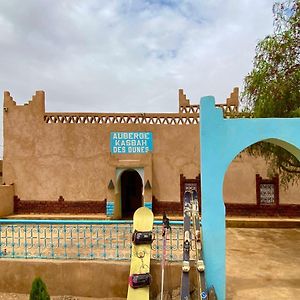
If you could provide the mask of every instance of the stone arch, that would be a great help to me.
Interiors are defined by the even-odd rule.
[[[208,286],[214,285],[219,299],[225,299],[225,209],[223,197],[223,183],[225,174],[229,165],[236,155],[249,146],[260,141],[267,141],[278,145],[284,148],[290,152],[300,161],[300,118],[296,118],[290,119],[286,118],[250,119],[224,119],[222,109],[215,107],[215,102],[214,97],[209,96],[201,98],[200,105],[200,133],[201,153],[200,157],[201,173],[202,220],[204,257],[206,266],[206,278]]]

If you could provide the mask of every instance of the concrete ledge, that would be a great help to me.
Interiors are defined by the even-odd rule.
[[[69,261],[39,260],[9,259],[0,259],[0,292],[26,294],[30,293],[31,285],[35,277],[40,276],[46,284],[49,292],[51,296],[60,295],[74,295],[84,297],[109,298],[117,297],[122,298],[126,298],[127,294],[129,270],[130,266],[130,262],[92,261]],[[165,271],[165,286],[166,290],[176,289],[180,286],[181,276],[181,263],[167,263]],[[155,297],[160,292],[160,275],[161,267],[159,262],[153,260],[151,263],[151,273],[153,280],[151,287],[151,297]],[[191,276],[191,288],[195,282],[194,276]]]
[[[259,217],[226,217],[226,227],[231,228],[300,228],[300,218],[281,218],[271,217],[267,218]],[[78,215],[70,214],[12,214],[2,218],[11,219],[36,219],[41,220],[45,219],[62,220],[107,220],[111,219],[104,214],[82,214]],[[171,220],[183,220],[182,216],[169,216]],[[162,216],[155,216],[155,220],[162,220]]]
[[[300,228],[300,219],[298,218],[290,218],[292,219],[284,218],[286,219],[280,218],[228,218],[227,216],[226,221],[226,227],[229,228]]]

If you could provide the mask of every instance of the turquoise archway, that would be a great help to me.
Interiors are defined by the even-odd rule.
[[[204,257],[206,266],[206,278],[208,286],[214,285],[219,300],[225,300],[225,209],[223,197],[223,182],[226,170],[235,156],[250,145],[263,140],[279,145],[292,153],[300,160],[300,118],[287,119],[283,118],[253,119],[224,119],[222,108],[215,108],[215,102],[214,97],[209,96],[201,98],[200,105],[200,130],[201,152],[200,156],[201,166],[201,187],[203,242]]]

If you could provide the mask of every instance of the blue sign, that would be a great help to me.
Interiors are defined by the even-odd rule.
[[[114,154],[141,154],[146,153],[153,150],[152,132],[110,132],[110,152]]]

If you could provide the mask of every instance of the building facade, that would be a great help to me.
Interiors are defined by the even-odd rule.
[[[108,216],[116,218],[131,217],[135,209],[143,205],[153,209],[154,213],[159,214],[165,211],[172,214],[182,214],[182,195],[187,187],[194,188],[200,193],[200,169],[199,106],[190,104],[183,91],[179,89],[179,111],[175,113],[51,113],[45,111],[45,95],[43,91],[37,91],[30,102],[18,106],[8,92],[4,92],[3,133],[4,138],[3,181],[7,184],[13,184],[15,193],[14,206],[15,213],[104,213]],[[242,152],[230,165],[224,179],[224,198],[228,213],[239,214],[299,215],[300,196],[299,187],[293,186],[286,191],[279,186],[278,177],[267,178],[265,162],[261,159],[255,159]],[[236,117],[238,113],[238,91],[236,87],[225,104],[219,105],[223,110],[225,117]]]

